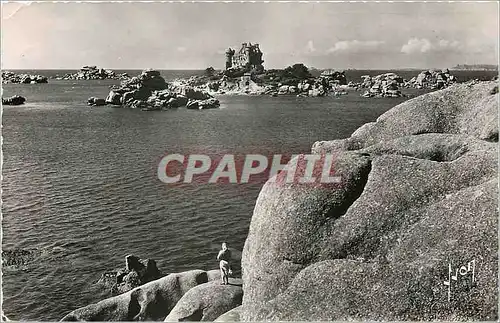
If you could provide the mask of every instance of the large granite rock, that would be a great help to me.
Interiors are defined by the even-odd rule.
[[[135,320],[142,321],[163,320],[186,292],[197,285],[220,279],[215,271],[190,270],[186,272],[174,273],[136,288],[127,292],[75,310],[65,316],[61,321],[131,321]]]
[[[229,285],[221,285],[220,281],[215,281],[199,285],[191,289],[183,296],[172,310],[165,320],[167,322],[194,321],[213,321],[220,316],[236,307],[241,305],[243,293],[241,279],[230,278]]]
[[[239,322],[240,320],[240,313],[242,309],[242,308],[241,304],[240,306],[236,307],[229,311],[223,314],[214,320],[214,322]]]
[[[498,94],[490,94],[495,82],[472,83],[454,86],[404,102],[378,118],[376,122],[362,126],[348,139],[314,143],[313,153],[335,155],[334,172],[342,178],[341,183],[312,185],[288,184],[279,181],[266,183],[259,194],[242,257],[244,295],[241,320],[498,320],[498,199],[498,116]]]

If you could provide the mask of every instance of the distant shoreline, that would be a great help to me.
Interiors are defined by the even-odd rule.
[[[439,69],[439,68],[368,68],[318,68],[310,67],[311,72],[315,70],[320,71],[328,70],[345,71],[417,71]],[[71,71],[75,71],[80,70],[81,66],[76,68],[27,68],[23,69],[19,68],[2,68],[1,71]],[[465,65],[466,67],[456,66],[449,68],[449,70],[460,71],[498,71],[498,67],[478,67],[482,65],[470,65],[472,66]],[[204,68],[194,69],[161,68],[154,68],[152,69],[163,71],[191,71],[196,72],[205,70]],[[146,68],[106,68],[109,69],[114,70],[141,71]],[[269,70],[280,70],[286,67],[278,68],[272,67],[274,68],[266,68]],[[223,70],[222,68],[219,70]]]

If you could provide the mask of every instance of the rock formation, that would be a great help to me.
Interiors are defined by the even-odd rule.
[[[62,76],[56,76],[55,78],[59,80],[94,80],[115,79],[128,79],[129,77],[127,73],[117,74],[113,71],[108,69],[99,68],[96,66],[83,66],[78,72],[74,73],[69,73]]]
[[[244,321],[278,320],[498,320],[498,106],[499,94],[490,94],[495,82],[471,82],[456,85],[409,100],[393,108],[373,122],[364,125],[346,139],[315,143],[311,151],[317,154],[331,153],[335,155],[334,172],[343,179],[339,184],[307,185],[268,182],[264,185],[257,200],[242,258],[244,295],[241,316]]]
[[[190,109],[199,109],[218,108],[220,104],[218,100],[212,97],[208,92],[193,86],[188,82],[179,82],[167,83],[158,70],[146,69],[139,76],[124,80],[119,86],[113,86],[103,103],[130,108],[138,108],[145,111],[158,110],[165,110],[184,106]],[[94,106],[95,98],[90,98],[88,103]],[[103,102],[99,98],[99,106]]]
[[[219,270],[212,271],[192,270],[185,272],[171,274],[143,285],[135,288],[127,292],[75,310],[65,316],[61,321],[151,321],[164,320],[177,303],[187,291],[196,286],[202,284],[215,280],[220,281]]]
[[[40,75],[22,74],[17,74],[13,72],[7,71],[3,71],[1,75],[2,77],[2,84],[13,83],[29,84],[44,83],[48,83],[48,78],[44,76]]]
[[[399,88],[405,86],[405,82],[402,77],[394,73],[384,73],[386,74],[381,74],[374,77],[367,75],[362,76],[362,82],[354,86],[364,88],[370,88],[361,96],[368,97],[399,97],[403,96]]]
[[[178,80],[173,83],[188,85],[208,92],[212,94],[245,95],[270,95],[274,96],[283,95],[308,96],[319,96],[347,94],[344,88],[347,84],[345,73],[336,71],[325,71],[318,77],[313,77],[306,66],[302,64],[295,64],[281,70],[276,69],[255,73],[231,69],[217,73],[213,73],[192,77],[187,80]]]
[[[165,319],[165,322],[196,321],[213,321],[223,314],[241,305],[242,297],[243,293],[241,279],[230,278],[229,285],[221,285],[219,280],[199,285],[189,290],[179,301]]]
[[[103,274],[98,282],[99,283],[110,288],[111,292],[117,294],[126,292],[134,288],[154,280],[159,279],[162,275],[156,265],[155,261],[151,259],[140,259],[137,257],[129,254],[125,259],[126,267],[117,271],[105,273]]]
[[[87,100],[87,104],[90,106],[102,106],[106,105],[106,101],[103,99],[101,98],[91,97]]]
[[[214,322],[239,322],[240,320],[240,313],[242,308],[241,304],[240,306],[236,307],[220,316],[216,319],[215,318]]]
[[[21,96],[16,95],[8,98],[2,98],[2,105],[20,105],[24,104],[26,100],[25,98]]]
[[[409,82],[410,86],[417,88],[436,89],[441,89],[449,86],[457,81],[455,76],[451,75],[449,69],[444,69],[442,70],[427,70],[423,71],[416,77],[412,78]]]

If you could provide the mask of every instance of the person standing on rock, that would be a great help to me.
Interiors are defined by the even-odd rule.
[[[219,265],[221,274],[222,284],[225,285],[229,284],[229,277],[232,273],[232,271],[230,265],[231,256],[231,252],[227,247],[227,246],[226,242],[222,243],[222,250],[220,250],[218,254],[217,259],[219,261]]]

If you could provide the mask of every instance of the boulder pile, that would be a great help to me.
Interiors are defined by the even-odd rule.
[[[450,74],[449,69],[445,69],[441,70],[426,70],[421,72],[418,76],[414,77],[408,82],[410,87],[414,87],[420,89],[441,89],[447,87],[452,84],[457,82],[456,77]]]
[[[404,81],[402,77],[394,73],[384,73],[386,74],[381,74],[374,77],[367,75],[362,76],[362,81],[359,87],[366,88],[370,88],[361,96],[368,97],[399,97],[403,96],[399,88],[404,85]]]
[[[404,102],[356,130],[349,138],[315,143],[312,148],[312,154],[332,154],[334,158],[334,171],[342,180],[338,183],[311,185],[284,182],[270,180],[263,186],[256,203],[242,257],[244,295],[240,315],[243,321],[498,321],[498,114],[499,94],[491,90],[499,84],[495,82],[467,82],[429,93]],[[284,170],[298,168],[298,164],[290,163]]]
[[[104,273],[99,280],[98,283],[108,287],[113,294],[120,294],[128,291],[134,288],[154,280],[159,279],[162,275],[157,266],[155,261],[151,259],[144,259],[144,260],[132,255],[127,255],[125,261],[126,267],[117,271]]]
[[[113,86],[110,91],[104,102],[107,104],[131,108],[138,108],[145,111],[160,110],[165,110],[184,106],[190,109],[206,109],[219,107],[219,101],[211,96],[208,92],[191,86],[184,82],[180,83],[167,83],[157,70],[148,69],[143,71],[140,75],[122,81],[119,86]],[[93,103],[95,99],[91,98]],[[99,100],[100,104],[103,101]]]
[[[256,82],[262,84],[265,88],[264,94],[269,94],[273,96],[284,95],[311,96],[315,96],[338,95],[346,93],[341,87],[347,85],[347,80],[344,72],[329,70],[324,71],[316,78],[311,75],[307,67],[302,64],[295,64],[282,70],[274,70],[266,71],[264,75],[257,77]]]
[[[7,98],[2,98],[2,105],[20,105],[24,104],[26,100],[24,97],[17,95]]]
[[[13,72],[7,71],[3,71],[1,75],[2,77],[2,84],[15,83],[26,84],[47,83],[48,83],[48,78],[44,76],[40,75],[24,74],[17,74]]]
[[[74,73],[69,73],[62,76],[56,76],[55,78],[59,80],[94,80],[115,79],[126,79],[129,77],[127,73],[117,74],[113,71],[108,69],[99,68],[96,66],[83,66],[78,72]]]

